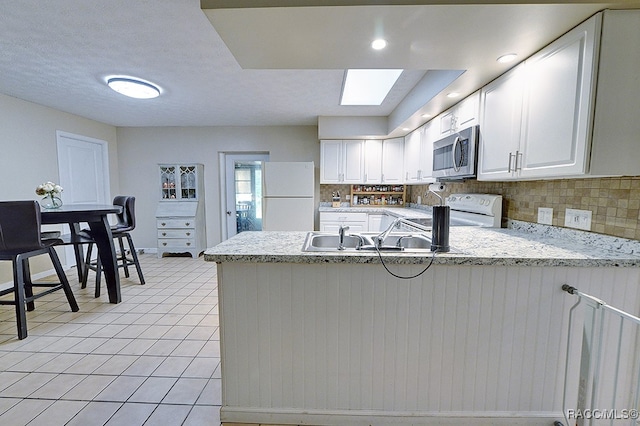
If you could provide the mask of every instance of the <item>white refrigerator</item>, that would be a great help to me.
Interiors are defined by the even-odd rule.
[[[265,162],[263,172],[263,198],[262,202],[263,214],[262,229],[266,231],[312,231],[314,227],[314,162]]]

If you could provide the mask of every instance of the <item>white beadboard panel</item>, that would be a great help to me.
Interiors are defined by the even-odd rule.
[[[562,412],[569,308],[578,300],[559,289],[565,282],[634,314],[640,313],[639,271],[635,268],[601,268],[457,266],[436,265],[419,277],[404,281],[389,276],[380,265],[331,264],[327,265],[220,263],[219,276],[223,393],[223,405],[237,422],[239,412],[298,412],[306,422],[304,413],[399,413],[403,415],[426,413],[517,413],[523,413],[523,417]],[[621,382],[628,402],[631,383],[632,355],[638,353],[636,330],[624,330]],[[393,272],[412,276],[422,270],[422,265],[390,265]],[[575,364],[579,364],[580,324],[576,321],[577,332],[572,334],[572,352],[577,351]],[[608,359],[616,350],[608,337],[605,353]],[[603,381],[603,393],[612,393],[616,385]],[[607,330],[617,338],[618,325],[607,323]],[[571,381],[579,370],[571,363]],[[568,401],[574,400],[577,392],[569,390]]]

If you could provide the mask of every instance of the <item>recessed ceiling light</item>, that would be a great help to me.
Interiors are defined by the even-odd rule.
[[[371,43],[371,47],[375,50],[380,50],[384,49],[387,45],[387,41],[383,39],[376,39]]]
[[[461,93],[455,92],[451,92],[446,95],[446,96],[450,98],[455,98],[461,95],[459,94]]]
[[[391,89],[399,77],[403,70],[393,69],[349,69],[346,73],[340,105],[380,105],[384,100]]]
[[[112,90],[129,97],[140,99],[149,99],[157,97],[160,95],[160,90],[155,85],[141,80],[129,77],[112,77],[107,80],[107,84]]]
[[[517,58],[517,54],[513,53],[509,53],[501,56],[497,58],[497,62],[504,63],[506,63],[511,62]]]

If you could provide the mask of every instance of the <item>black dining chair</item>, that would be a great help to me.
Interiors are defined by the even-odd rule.
[[[116,196],[113,201],[114,205],[122,206],[122,212],[117,215],[117,223],[111,227],[113,238],[118,240],[120,251],[116,259],[118,268],[123,268],[125,273],[125,277],[130,277],[128,266],[135,266],[141,285],[145,283],[140,264],[130,232],[134,229],[136,224],[135,217],[135,196]],[[95,260],[91,261],[92,252],[94,243],[88,245],[83,276],[82,288],[86,288],[89,269],[96,272],[96,277],[95,298],[100,297],[100,280],[102,269],[99,256]],[[131,257],[127,257],[127,251],[125,250],[124,239],[127,239],[127,244]],[[87,234],[91,234],[91,230],[83,230]]]
[[[50,240],[45,244],[41,239],[41,216],[39,204],[35,201],[8,201],[0,203],[0,260],[11,261],[13,266],[13,288],[0,290],[0,297],[13,293],[13,298],[9,300],[5,298],[0,299],[0,305],[15,305],[18,338],[23,339],[27,337],[27,326],[26,311],[32,311],[36,308],[34,301],[43,296],[62,289],[73,312],[77,312],[79,308],[57,254],[53,246],[54,240]],[[28,259],[47,253],[53,264],[59,282],[32,282]],[[34,294],[34,287],[48,289]]]

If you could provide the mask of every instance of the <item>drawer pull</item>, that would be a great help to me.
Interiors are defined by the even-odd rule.
[[[187,242],[186,245],[189,246],[192,244],[189,242]]]
[[[186,236],[190,236],[192,234],[190,232],[186,232]]]
[[[167,235],[165,231],[164,233],[163,231],[162,236],[166,236]]]
[[[190,225],[190,222],[186,222],[185,225],[188,226]]]
[[[163,222],[162,221],[161,226],[166,226],[166,224],[167,223]]]
[[[168,244],[165,242],[163,242],[162,245],[165,246]]]

